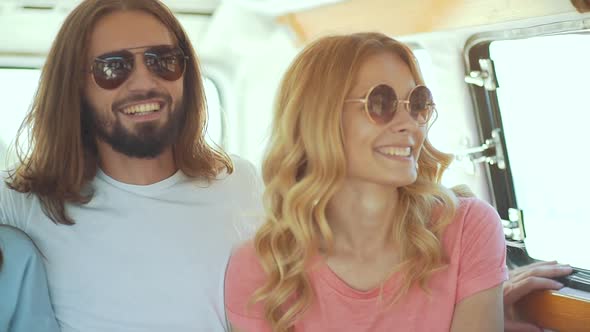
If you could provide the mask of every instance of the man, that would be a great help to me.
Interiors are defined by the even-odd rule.
[[[63,332],[76,331],[223,331],[226,327],[223,300],[223,280],[230,249],[237,239],[235,227],[251,212],[260,210],[260,192],[254,168],[243,160],[230,158],[206,145],[203,131],[206,116],[204,91],[197,59],[186,34],[168,9],[156,0],[88,0],[82,2],[66,19],[49,53],[32,110],[26,121],[32,126],[32,149],[15,171],[3,176],[9,185],[0,187],[0,223],[10,224],[26,232],[44,254],[52,303]]]
[[[26,121],[32,128],[32,151],[22,156],[22,164],[10,175],[2,174],[9,186],[0,186],[0,223],[13,225],[25,231],[34,241],[44,255],[54,310],[63,332],[126,331],[223,331],[226,327],[222,294],[225,267],[232,245],[238,241],[235,228],[260,211],[260,184],[251,165],[235,157],[233,161],[222,152],[213,150],[205,142],[203,132],[206,116],[203,91],[197,59],[187,36],[174,16],[158,0],[85,0],[67,17],[49,53],[32,111]],[[552,276],[554,266],[546,266],[506,287],[505,304],[510,306],[531,284],[524,282],[536,276]]]

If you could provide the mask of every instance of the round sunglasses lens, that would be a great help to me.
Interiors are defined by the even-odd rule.
[[[395,114],[397,98],[397,96],[393,88],[385,84],[381,84],[373,88],[368,96],[367,107],[370,116],[373,121],[378,124],[384,124],[389,122]]]
[[[111,57],[113,58],[99,59],[96,60],[93,67],[93,75],[96,83],[103,89],[114,89],[118,87],[128,78],[133,66],[133,60],[127,59],[120,57]]]
[[[178,80],[184,73],[186,61],[182,50],[176,48],[172,49],[168,48],[164,48],[160,49],[156,49],[146,52],[146,59],[145,57],[146,66],[154,73],[166,80],[171,81]]]
[[[423,86],[417,86],[412,92],[409,98],[410,105],[410,111],[412,116],[418,123],[423,124],[428,122],[432,114],[434,105],[432,96],[431,92],[427,87]]]

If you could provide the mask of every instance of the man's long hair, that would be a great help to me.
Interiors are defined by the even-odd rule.
[[[189,176],[198,176],[213,179],[222,171],[233,172],[233,166],[230,159],[224,152],[213,148],[207,144],[204,133],[207,120],[205,94],[198,61],[187,35],[178,21],[167,7],[157,0],[85,0],[70,13],[63,24],[49,52],[31,108],[19,130],[15,145],[20,164],[11,171],[7,183],[14,191],[35,194],[41,202],[45,214],[56,223],[73,224],[65,208],[66,203],[84,204],[90,201],[93,192],[85,187],[95,176],[98,169],[98,157],[93,125],[83,108],[83,94],[84,82],[88,79],[90,64],[88,60],[90,36],[97,21],[112,12],[126,10],[140,10],[151,14],[165,25],[189,59],[184,75],[184,102],[186,117],[173,148],[174,156],[177,167]],[[24,139],[28,140],[28,149],[22,151],[20,143]]]

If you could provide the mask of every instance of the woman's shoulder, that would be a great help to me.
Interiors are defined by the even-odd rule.
[[[475,293],[499,284],[507,278],[505,263],[506,250],[505,245],[504,232],[500,217],[495,208],[485,201],[474,197],[468,198],[459,198],[459,205],[453,221],[446,232],[444,243],[452,265],[457,266],[457,282],[458,286],[456,303]]]
[[[0,250],[2,253],[2,265],[0,268],[0,293],[8,294],[7,288],[12,288],[25,282],[26,275],[38,271],[37,266],[42,266],[41,255],[32,241],[25,233],[18,229],[7,225],[0,225]],[[19,294],[13,293],[13,297]],[[15,289],[18,291],[19,287]]]
[[[474,197],[468,198],[459,198],[458,207],[452,222],[445,231],[444,240],[446,246],[461,248],[474,248],[479,246],[496,247],[501,248],[504,244],[503,228],[500,217],[495,208],[485,201]]]
[[[3,265],[0,269],[0,311],[0,330],[5,331],[8,326],[10,331],[60,331],[50,302],[44,265],[39,252],[31,239],[23,232],[13,227],[5,225],[0,225],[0,247],[4,258]]]
[[[229,281],[231,283],[235,278],[239,285],[236,286],[246,286],[246,284],[262,284],[266,277],[266,273],[265,273],[255,248],[253,240],[249,240],[235,248],[232,253],[227,270],[226,285]]]
[[[459,203],[457,211],[455,215],[455,219],[461,219],[465,222],[475,222],[483,220],[495,220],[499,222],[500,218],[495,208],[487,202],[478,198],[474,197],[462,197],[458,198]]]
[[[246,312],[253,295],[256,291],[263,286],[266,280],[266,274],[261,264],[254,245],[254,242],[251,240],[242,244],[234,250],[230,259],[226,273],[225,284],[225,301],[227,310],[231,315],[235,314],[246,316]],[[249,313],[256,317],[263,312],[259,302]]]
[[[256,251],[253,240],[249,240],[237,246],[232,252],[230,260],[230,264],[242,267],[253,267],[260,266],[258,260]]]
[[[26,233],[19,229],[9,225],[0,225],[0,247],[5,257],[9,255],[12,257],[23,257],[23,259],[33,256],[38,256],[39,253],[35,245]],[[21,262],[21,259],[16,260]]]
[[[472,236],[476,234],[485,234],[503,232],[502,227],[501,220],[495,208],[485,201],[475,197],[459,197],[457,207],[452,221],[445,229],[444,235],[446,243],[454,243],[459,239]]]

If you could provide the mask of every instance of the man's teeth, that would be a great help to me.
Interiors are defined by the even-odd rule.
[[[386,148],[381,148],[379,151],[387,155],[396,156],[408,157],[411,153],[411,147],[384,147]]]
[[[134,105],[124,109],[123,112],[124,113],[128,115],[150,113],[150,112],[159,111],[160,107],[159,103],[150,103],[146,104],[142,104]]]

